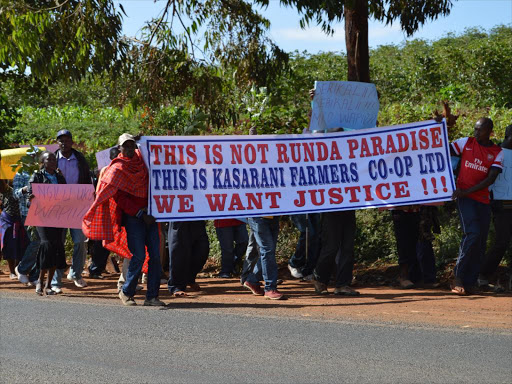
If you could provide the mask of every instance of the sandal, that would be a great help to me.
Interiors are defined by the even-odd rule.
[[[402,278],[400,278],[399,281],[400,287],[403,289],[410,289],[414,288],[414,283],[408,279]]]
[[[45,289],[45,296],[47,296],[56,295],[56,291],[55,293],[51,288],[47,288],[49,289]]]
[[[186,297],[188,296],[185,291],[175,291],[173,294],[174,297],[181,298]]]
[[[451,292],[456,294],[460,296],[464,296],[468,294],[467,293],[463,286],[453,286],[451,290]]]
[[[36,294],[40,295],[41,297],[43,294],[42,285],[41,283],[37,283],[36,286],[35,290]]]
[[[191,283],[193,284],[189,284],[188,286],[190,289],[190,291],[195,292],[200,292],[202,290],[199,284],[195,283]]]

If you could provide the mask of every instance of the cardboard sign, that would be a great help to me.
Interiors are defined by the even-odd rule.
[[[96,153],[96,157],[98,168],[98,170],[100,170],[104,167],[109,165],[111,161],[110,157],[110,153],[111,147],[107,149]]]
[[[31,202],[25,225],[36,226],[62,228],[74,228],[81,229],[83,218],[91,206],[94,200],[94,187],[90,184],[38,184],[34,183],[32,186],[34,197]]]
[[[176,221],[308,213],[430,203],[451,200],[454,184],[450,161],[446,122],[430,121],[403,125],[356,131],[325,134],[199,137],[142,137],[141,150],[149,171],[149,212],[159,221]]]
[[[373,128],[376,124],[379,108],[379,102],[376,88],[374,84],[370,83],[339,81],[317,81],[315,84],[315,94],[312,105],[312,114],[309,131],[314,132],[328,132],[336,129],[343,128],[346,130],[356,129]]]

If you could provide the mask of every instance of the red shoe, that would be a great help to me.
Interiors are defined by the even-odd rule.
[[[276,289],[277,290],[271,290],[267,291],[266,290],[264,294],[265,298],[273,300],[279,300],[283,298],[285,296],[281,293]]]
[[[265,294],[260,285],[248,282],[249,281],[245,281],[243,285],[243,286],[251,291],[253,295],[262,296]]]

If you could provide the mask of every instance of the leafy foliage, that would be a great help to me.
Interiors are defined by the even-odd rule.
[[[398,19],[401,29],[410,37],[421,25],[430,20],[436,19],[440,15],[448,15],[452,4],[452,0],[425,0],[421,1],[405,2],[401,0],[374,0],[367,1],[368,7],[368,15],[376,20],[384,22],[389,26]],[[312,21],[320,25],[325,32],[332,33],[333,31],[331,24],[336,21],[340,21],[343,17],[345,7],[352,8],[356,2],[361,0],[280,0],[281,4],[296,8],[302,18],[300,23],[302,28],[311,23]],[[268,6],[270,0],[257,0],[258,3]]]
[[[17,120],[20,116],[18,112],[13,108],[9,105],[8,98],[4,94],[0,94],[0,148],[7,148],[8,143],[7,134],[8,130],[9,130],[16,126]]]
[[[89,72],[98,73],[110,68],[118,67],[126,49],[126,44],[119,40],[122,19],[112,0],[67,0],[62,2],[34,0],[1,0],[0,23],[0,69],[14,68],[18,74],[24,74],[28,68],[32,75],[38,79],[49,80],[60,78],[77,79]]]

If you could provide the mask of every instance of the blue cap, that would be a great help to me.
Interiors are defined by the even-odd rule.
[[[57,139],[61,136],[65,135],[66,136],[70,136],[68,137],[72,138],[72,135],[70,131],[66,129],[61,129],[63,130],[58,131],[57,135]]]

